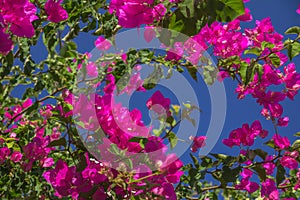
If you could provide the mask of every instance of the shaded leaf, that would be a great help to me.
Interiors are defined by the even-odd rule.
[[[300,54],[300,43],[297,41],[293,43],[288,46],[288,55],[290,60],[292,60],[292,59]]]
[[[170,143],[171,149],[172,149],[177,145],[178,141],[178,139],[175,133],[173,132],[169,132],[167,136],[168,139]]]
[[[284,167],[279,163],[281,162],[278,162],[277,165],[276,181],[277,186],[285,180],[285,171]]]
[[[288,28],[285,32],[285,34],[295,34],[299,35],[300,33],[300,27],[299,26],[296,26]]]
[[[63,138],[65,137],[61,138],[57,140],[55,140],[49,143],[51,144],[47,145],[50,147],[57,146],[62,146],[66,147],[67,143],[65,138]]]

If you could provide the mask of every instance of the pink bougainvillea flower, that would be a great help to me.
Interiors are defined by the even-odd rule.
[[[167,114],[165,115],[170,116],[170,110],[169,112],[171,102],[169,98],[165,98],[160,91],[156,91],[149,99],[146,104],[148,108],[154,110],[156,113],[161,114]]]
[[[104,189],[102,188],[104,187],[99,187],[93,195],[92,199],[95,200],[100,200],[107,199],[108,196],[106,194]]]
[[[95,42],[96,49],[97,48],[100,50],[107,50],[111,48],[111,42],[103,37],[101,36],[99,36]]]
[[[300,16],[300,5],[299,3],[298,9],[296,11]]]
[[[271,179],[266,179],[263,183],[262,181],[261,196],[264,197],[268,197],[268,198],[273,200],[277,200],[281,199],[279,197],[279,191],[278,191],[274,181]]]
[[[47,168],[47,167],[51,167],[54,163],[54,162],[53,158],[45,158],[41,160],[41,163],[42,167]]]
[[[252,21],[252,18],[253,20],[251,13],[250,15],[250,10],[247,8],[245,8],[245,13],[237,18],[238,20],[247,22]]]
[[[286,86],[287,92],[286,94],[288,98],[290,98],[292,101],[294,98],[294,97],[297,93],[297,92],[300,88],[300,74],[296,72],[296,67],[294,63],[291,63],[284,67],[284,74],[285,74],[283,79]]]
[[[282,115],[283,111],[283,107],[279,104],[277,103],[273,103],[275,104],[269,104],[269,108],[271,115],[272,116],[276,118],[278,118]]]
[[[154,15],[154,11],[152,5],[154,1],[152,0],[146,0],[142,1],[130,0],[122,1],[116,0],[114,0],[110,2],[109,8],[109,12],[112,13],[115,11],[118,18],[118,21],[119,25],[125,28],[130,28],[139,27],[143,24],[151,24],[154,20],[155,16]]]
[[[240,181],[242,182],[234,187],[237,189],[239,189],[249,191],[247,192],[252,193],[258,190],[259,189],[259,185],[257,183],[249,181],[249,179],[244,178]]]
[[[4,55],[7,55],[8,54],[11,49],[12,51],[13,46],[13,42],[10,40],[10,36],[2,31],[4,31],[1,27],[0,29],[0,40],[1,38],[0,47],[0,53]]]
[[[156,188],[152,189],[152,192],[158,195],[163,196],[163,199],[170,200],[177,200],[176,193],[175,193],[173,185],[167,182],[162,183],[159,187],[154,187]]]
[[[0,164],[1,164],[6,160],[10,153],[10,149],[6,147],[2,147],[4,148],[0,148]]]
[[[293,158],[289,156],[283,156],[280,161],[281,165],[290,169],[297,169],[298,167],[298,162]]]
[[[166,55],[165,60],[175,60],[177,61],[181,59],[184,53],[183,44],[179,42],[177,42],[173,45],[175,46],[167,51],[167,57]]]
[[[252,146],[254,142],[254,139],[258,136],[264,138],[268,135],[268,131],[264,130],[258,120],[257,120],[252,123],[251,127],[250,128],[248,124],[243,124],[241,128],[236,129],[231,132],[228,139],[224,139],[222,142],[226,145],[230,147],[236,146],[240,146],[241,144],[245,146]]]
[[[173,174],[168,174],[166,177],[166,178],[169,183],[173,183],[174,184],[179,182],[180,181],[180,177],[185,173],[182,171],[178,171]]]
[[[26,0],[22,0],[24,1],[5,1],[1,2],[1,10],[0,23],[2,27],[0,28],[6,28],[10,27],[9,30],[14,34],[20,37],[26,37],[30,38],[33,37],[34,33],[34,28],[31,22],[39,18],[35,15],[36,11],[36,7],[33,4]]]
[[[21,161],[19,160],[21,160],[23,156],[22,153],[18,152],[20,151],[15,151],[15,153],[14,151],[10,157],[11,160],[16,163],[19,162]]]
[[[20,37],[25,37],[30,38],[34,36],[35,32],[34,33],[34,28],[32,24],[29,20],[25,19],[18,19],[20,20],[16,21],[11,25],[10,29],[12,33]]]
[[[177,154],[169,154],[166,159],[160,167],[160,169],[163,173],[168,174],[173,174],[177,172],[183,165],[182,161],[178,159],[179,158],[175,155]]]
[[[125,92],[128,94],[130,94],[135,91],[146,91],[146,90],[143,86],[144,81],[141,79],[140,74],[141,73],[134,73],[130,78],[130,79],[127,85],[120,93],[121,94]]]
[[[22,108],[24,109],[31,106],[33,104],[32,99],[27,99],[24,103],[23,101]]]
[[[89,62],[86,67],[87,70],[87,74],[92,77],[97,77],[98,75],[97,67],[95,63],[93,62]]]
[[[214,53],[215,55],[223,58],[227,58],[231,56],[237,55],[241,55],[242,53],[250,44],[249,38],[245,35],[244,35],[240,32],[237,31],[240,30],[240,22],[239,20],[235,20],[227,24],[222,25],[221,23],[217,22],[212,23],[210,26],[207,25],[201,29],[200,33],[201,37],[205,40],[210,44],[214,46]]]
[[[159,4],[155,6],[154,5],[153,11],[153,15],[156,20],[161,20],[165,14],[167,10],[165,6],[163,4]]]
[[[150,43],[156,35],[156,33],[154,29],[154,27],[148,26],[146,26],[144,32],[144,38],[148,44],[149,43]]]
[[[270,155],[266,157],[265,162],[262,166],[265,168],[266,172],[267,175],[271,175],[273,173],[276,166],[272,161],[273,160],[273,156]]]
[[[193,152],[196,152],[199,148],[204,147],[206,145],[205,140],[206,140],[206,136],[200,136],[196,137],[192,138],[194,137],[189,138],[193,140],[193,144],[191,148],[192,153]]]
[[[48,20],[55,23],[58,23],[67,19],[68,19],[68,14],[66,10],[61,6],[62,0],[57,0],[59,1],[53,0],[48,0],[45,5],[45,10],[48,16]]]
[[[279,118],[277,124],[279,126],[284,126],[282,127],[288,126],[289,121],[289,117],[281,117],[283,118]]]
[[[241,176],[245,179],[250,179],[252,177],[253,173],[251,170],[245,168],[245,170],[244,168],[241,174]]]
[[[273,137],[274,144],[282,150],[288,148],[290,146],[290,142],[288,138],[286,137],[282,137],[278,134],[275,134]]]
[[[169,2],[174,3],[178,3],[182,0],[169,0]]]

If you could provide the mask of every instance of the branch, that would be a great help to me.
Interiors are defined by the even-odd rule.
[[[6,125],[4,128],[5,129],[7,129],[14,121],[14,120],[23,114],[33,106],[30,106],[24,109],[19,113],[14,116]],[[40,103],[50,98],[51,98],[56,94],[60,92],[65,89],[67,88],[63,87],[58,89],[50,95],[44,97],[36,101],[36,103]]]
[[[201,189],[201,191],[202,193],[210,190],[222,189],[235,190],[239,190],[232,186],[226,186],[218,185],[214,185],[216,186],[211,186],[204,188]],[[200,198],[194,197],[187,197],[189,196],[185,197],[186,199],[191,200],[197,200]]]
[[[175,127],[179,125],[181,121],[181,118],[175,125],[171,127],[169,131],[168,131],[164,137],[162,137],[162,139],[166,139]]]

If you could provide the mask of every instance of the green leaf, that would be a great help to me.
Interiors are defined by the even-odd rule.
[[[261,54],[262,50],[260,48],[256,47],[253,48],[249,49],[248,49],[244,51],[244,54],[253,54],[257,56],[259,56]]]
[[[277,165],[276,181],[277,186],[285,180],[285,172],[286,172],[284,167],[279,163],[281,162],[278,162]]]
[[[210,155],[214,156],[217,160],[218,159],[225,160],[228,156],[229,155],[221,154],[217,154],[211,153]]]
[[[155,68],[152,73],[148,75],[148,76],[144,81],[143,87],[146,89],[150,89],[154,88],[159,81],[164,77],[163,71],[161,66],[157,65],[155,65]]]
[[[12,51],[10,51],[6,56],[7,61],[7,65],[8,67],[12,67],[13,65],[14,60],[14,56]]]
[[[241,171],[241,167],[237,167],[232,169],[227,166],[224,166],[222,169],[222,178],[226,183],[231,182],[235,182],[237,179]]]
[[[176,14],[173,14],[170,19],[169,29],[179,32],[181,32],[183,30],[184,26],[184,24],[183,19],[179,19]]]
[[[30,113],[37,110],[39,106],[39,104],[40,103],[36,102],[34,104],[27,108],[26,113]]]
[[[261,44],[262,50],[266,49],[264,48],[273,49],[275,45],[274,44],[269,42],[263,41]]]
[[[155,136],[160,136],[162,132],[162,130],[160,129],[153,129],[152,131]]]
[[[256,62],[252,62],[249,66],[249,64],[245,62],[242,62],[240,66],[239,71],[241,77],[244,84],[244,85],[248,85],[248,83],[249,83],[253,80],[255,69],[254,71],[255,67],[253,66],[255,63]]]
[[[165,78],[168,79],[170,79],[172,77],[173,73],[173,69],[171,68],[169,69],[168,70],[167,74]]]
[[[218,71],[215,67],[211,66],[205,66],[204,65],[203,70],[204,82],[205,80],[206,84],[211,85],[215,82],[218,72]]]
[[[166,122],[172,126],[174,122],[177,123],[174,121],[174,117],[170,116],[166,119]]]
[[[263,74],[263,66],[262,65],[257,63],[255,66],[255,70],[258,75],[258,76],[260,82]]]
[[[201,158],[201,162],[202,160],[201,165],[201,166],[206,167],[208,168],[212,166],[212,158],[206,156],[206,157]]]
[[[182,13],[186,18],[191,18],[189,17],[194,16],[195,12],[194,14],[195,10],[194,6],[195,4],[195,0],[184,0],[184,1],[179,3],[179,6],[178,6]]]
[[[198,71],[196,67],[192,66],[188,67],[187,68],[187,69],[192,78],[196,81],[197,81],[197,73]]]
[[[300,146],[300,139],[299,139],[295,141],[294,141],[292,145],[293,149],[298,149]]]
[[[261,180],[265,180],[266,178],[266,172],[264,168],[263,168],[261,164],[258,164],[253,167],[251,168],[256,171]]]
[[[180,106],[178,105],[171,105],[171,106],[173,109],[176,115],[177,114],[178,114],[180,110]]]
[[[275,54],[271,54],[269,57],[269,58],[274,66],[277,67],[281,66],[280,65],[280,60],[279,56]]]
[[[293,43],[288,46],[288,55],[290,60],[292,60],[292,59],[300,54],[300,42],[297,41]]]
[[[78,172],[82,172],[87,166],[85,154],[82,154],[82,153],[78,155],[77,154],[79,162],[77,166],[76,167],[76,171]]]
[[[300,132],[298,132],[294,134],[294,136],[299,137],[300,137]]]
[[[209,194],[208,192],[209,198],[211,200],[218,200],[219,199],[218,195],[214,192],[210,192]]]
[[[237,17],[244,14],[244,4],[242,0],[211,0],[207,3],[214,5],[211,7],[210,5],[210,10],[214,10],[217,16],[217,20],[223,22],[229,22],[236,18]]]
[[[197,158],[193,155],[191,153],[189,154],[192,159],[194,164],[196,168],[199,168],[199,162]]]
[[[133,163],[131,159],[129,158],[128,158],[123,161],[130,169],[133,169]]]
[[[169,132],[167,137],[170,143],[171,149],[174,149],[178,142],[178,139],[175,133],[173,132]]]
[[[12,148],[14,146],[14,142],[13,141],[11,142],[7,142],[6,144],[7,148]]]
[[[299,26],[295,26],[293,27],[292,27],[286,30],[285,33],[286,34],[295,34],[300,35],[300,27]]]
[[[182,119],[185,119],[192,123],[192,124],[195,128],[196,124],[196,123],[194,119],[190,117],[190,114],[191,110],[186,108],[185,107],[182,111]]]
[[[145,146],[148,141],[148,139],[147,138],[139,137],[134,137],[130,139],[129,142],[132,142],[139,143],[142,148],[145,148]]]
[[[275,148],[275,145],[273,140],[270,140],[264,143],[264,144],[272,148]]]
[[[57,146],[62,146],[66,147],[67,143],[65,138],[63,138],[65,137],[61,138],[57,140],[55,140],[49,143],[51,144],[47,145],[50,147]]]
[[[255,149],[254,151],[256,155],[257,155],[263,159],[264,160],[265,160],[267,155],[268,155],[268,153],[261,149]]]

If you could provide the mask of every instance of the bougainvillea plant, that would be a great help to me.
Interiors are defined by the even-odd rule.
[[[240,23],[253,20],[245,0],[169,0],[165,1],[151,0],[85,0],[81,1],[67,0],[0,0],[0,184],[0,199],[7,199],[137,199],[278,199],[295,200],[300,198],[300,170],[299,166],[300,134],[296,133],[294,138],[288,137],[278,127],[288,127],[290,118],[284,112],[284,102],[293,101],[300,88],[300,74],[293,59],[300,54],[300,27],[296,26],[290,28],[284,33],[291,38],[285,41],[283,36],[275,31],[270,18],[258,20],[252,28],[241,29]],[[199,70],[208,86],[230,78],[236,85],[235,93],[238,99],[254,98],[261,109],[260,113],[274,128],[264,128],[260,120],[237,125],[222,141],[223,148],[237,148],[231,155],[212,153],[200,156],[196,153],[209,144],[207,137],[199,133],[186,133],[186,139],[179,138],[176,132],[182,121],[186,120],[196,125],[191,113],[201,111],[196,105],[176,101],[158,89],[157,80],[164,78],[168,81],[172,75],[160,73],[166,69],[169,73],[173,70],[188,75],[190,80],[197,80]],[[116,35],[128,29],[135,29],[147,44],[157,38],[165,52],[158,53],[155,49],[149,48],[109,51],[116,46]],[[144,122],[144,110],[128,108],[117,100],[119,95],[145,92],[155,90],[144,103],[144,108],[154,114],[160,125],[158,129]],[[98,55],[97,60],[92,53],[81,53],[76,38],[82,33],[95,36],[94,46]],[[189,143],[188,152],[191,156],[183,160],[174,150],[180,141]],[[48,55],[35,55],[33,49],[39,43],[46,49]],[[143,65],[150,65],[156,69],[146,78],[142,77]],[[256,148],[256,139],[263,140],[264,147]],[[214,64],[205,56],[208,51],[217,64]],[[300,6],[293,11],[300,14]]]

